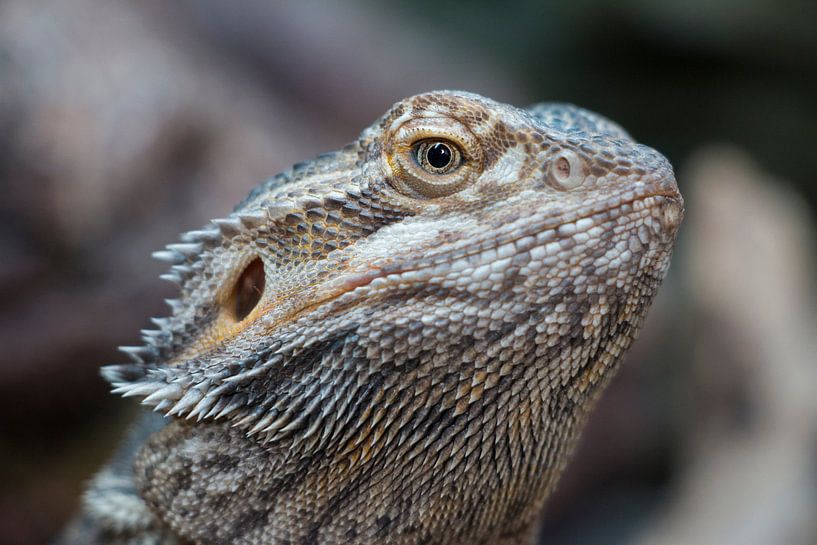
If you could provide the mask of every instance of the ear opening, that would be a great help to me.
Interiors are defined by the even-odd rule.
[[[235,282],[229,299],[226,304],[227,310],[235,321],[242,321],[249,315],[258,304],[263,294],[265,285],[265,270],[263,261],[258,256],[247,264]]]

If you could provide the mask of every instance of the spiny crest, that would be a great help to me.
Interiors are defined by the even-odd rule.
[[[113,392],[128,397],[143,397],[142,403],[169,416],[192,418],[223,418],[252,401],[241,395],[234,395],[239,387],[251,381],[272,365],[279,364],[283,356],[272,354],[269,360],[263,361],[255,356],[228,366],[202,364],[198,361],[188,362],[173,367],[161,366],[144,361],[150,356],[150,347],[121,347],[122,351],[132,357],[134,364],[109,365],[103,368],[103,375],[114,387]],[[280,348],[279,342],[264,353],[269,354],[275,348]]]
[[[168,244],[164,250],[153,252],[152,256],[159,261],[170,264],[171,268],[168,273],[161,275],[161,278],[180,285],[197,271],[196,264],[205,251],[220,246],[226,241],[239,235],[251,232],[270,221],[271,214],[274,210],[261,209],[235,213],[226,218],[220,218],[212,220],[209,225],[201,229],[188,231],[181,236],[182,243]]]
[[[142,329],[141,334],[145,345],[118,347],[130,358],[131,363],[103,367],[102,376],[114,386],[114,393],[121,393],[125,396],[146,396],[142,403],[171,415],[182,415],[193,407],[192,400],[201,396],[205,383],[198,384],[198,389],[189,389],[194,383],[184,385],[183,376],[169,377],[156,363],[160,348],[168,344],[172,335],[172,317],[156,317],[150,319],[157,329]],[[202,258],[209,251],[223,246],[232,239],[240,235],[249,235],[271,222],[277,216],[290,209],[291,203],[281,203],[262,209],[238,210],[226,218],[214,219],[204,228],[187,232],[181,236],[181,242],[168,244],[165,249],[153,253],[153,258],[171,265],[170,271],[159,276],[181,287],[201,272],[204,264]],[[165,299],[174,317],[184,310],[184,303],[179,299]],[[192,416],[204,417],[204,402]],[[228,411],[219,410],[222,415]]]
[[[113,392],[124,397],[142,397],[142,403],[170,417],[201,420],[231,420],[232,426],[244,430],[248,436],[255,436],[261,443],[268,444],[289,437],[293,440],[289,450],[294,453],[303,452],[349,431],[346,427],[326,425],[330,415],[342,417],[348,411],[353,395],[335,397],[333,402],[319,405],[317,391],[331,387],[338,390],[352,389],[357,377],[348,376],[344,379],[339,365],[327,364],[327,368],[336,370],[302,382],[286,391],[267,387],[273,368],[286,368],[294,356],[292,349],[280,341],[276,341],[241,361],[225,362],[189,361],[170,368],[141,363],[108,366],[102,369],[104,376],[114,387]],[[136,349],[124,348],[125,352],[138,358],[141,354]],[[304,398],[317,400],[310,405],[303,403]]]
[[[321,154],[313,160],[295,164],[288,170],[277,175],[256,187],[244,201],[227,217],[214,219],[201,229],[189,231],[181,235],[181,242],[167,245],[165,249],[152,253],[154,258],[170,265],[170,271],[160,276],[163,279],[181,285],[197,272],[196,265],[205,252],[224,245],[224,243],[238,236],[250,234],[265,226],[270,225],[298,207],[309,208],[309,195],[291,195],[285,192],[275,190],[322,172],[324,165],[337,165],[342,156],[356,158],[360,142],[352,142],[339,151]]]
[[[201,420],[234,418],[234,425],[247,430],[248,434],[260,436],[263,441],[273,441],[303,426],[305,416],[296,417],[289,403],[278,402],[265,413],[246,411],[262,402],[270,406],[276,399],[259,400],[245,393],[249,384],[262,378],[270,367],[281,364],[283,355],[273,353],[280,343],[238,362],[218,360],[205,364],[197,359],[170,366],[160,363],[160,350],[171,343],[179,314],[186,310],[186,304],[180,299],[167,299],[173,315],[169,318],[152,318],[158,329],[141,330],[144,346],[124,346],[119,349],[130,357],[131,363],[105,366],[102,371],[104,377],[113,387],[113,392],[128,397],[142,397],[142,403],[168,416]],[[298,211],[322,207],[330,209],[346,206],[363,197],[352,187],[327,187],[320,195],[293,191],[254,198],[253,194],[229,217],[212,220],[205,228],[184,233],[180,242],[167,245],[165,249],[154,253],[155,258],[171,265],[170,271],[161,277],[179,285],[184,291],[188,284],[198,279],[207,261],[208,252],[227,247],[236,238],[251,239],[260,232],[273,230],[276,224],[286,225],[287,219]],[[285,178],[289,181],[308,174],[315,166],[296,165],[291,171],[274,179]],[[317,429],[317,419],[312,415],[310,428]],[[313,434],[299,435],[299,441],[311,438]],[[326,161],[338,154],[326,154],[321,160]]]
[[[170,270],[159,277],[165,280],[170,281],[180,287],[202,271],[204,264],[201,258],[208,251],[223,245],[229,240],[241,234],[249,234],[269,222],[272,214],[270,210],[263,209],[237,212],[226,218],[212,220],[209,225],[201,229],[187,232],[180,237],[183,242],[168,244],[164,250],[157,251],[152,254],[155,259],[171,265]],[[162,346],[166,345],[172,336],[171,327],[171,318],[155,317],[150,319],[158,329],[141,329],[144,346],[122,346],[119,350],[128,355],[134,364],[141,365],[153,362]],[[181,299],[165,299],[173,316],[178,315],[184,307]]]

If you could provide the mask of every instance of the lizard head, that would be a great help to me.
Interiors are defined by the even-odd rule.
[[[154,320],[159,329],[143,331],[145,346],[124,348],[134,363],[107,367],[105,373],[121,393],[146,397],[146,403],[173,414],[213,418],[226,409],[256,408],[254,399],[226,395],[241,377],[256,371],[252,382],[280,372],[273,363],[283,355],[362,328],[406,334],[389,341],[416,345],[404,357],[435,337],[446,336],[446,344],[472,350],[479,337],[494,333],[513,336],[523,317],[527,327],[524,353],[545,351],[544,360],[565,362],[557,349],[569,345],[599,346],[599,338],[625,317],[637,322],[641,312],[628,306],[644,306],[663,275],[683,208],[670,165],[659,153],[632,140],[617,124],[570,104],[543,104],[524,110],[464,92],[433,92],[403,100],[345,149],[296,166],[255,189],[231,216],[189,233],[154,256],[174,264],[165,278],[181,284],[181,299],[169,301],[173,316]],[[576,350],[566,374],[574,377],[596,364],[587,350]],[[610,362],[586,378],[592,383]],[[327,326],[334,322],[346,324],[335,332]],[[366,345],[370,356],[378,348]]]
[[[538,439],[542,453],[553,422],[575,419],[590,403],[630,343],[667,268],[683,206],[670,165],[658,152],[637,143],[615,123],[571,105],[549,104],[520,109],[464,92],[431,92],[401,101],[345,149],[299,165],[256,188],[231,216],[194,231],[156,256],[173,264],[167,278],[181,284],[181,298],[170,302],[174,313],[145,334],[145,346],[125,349],[134,362],[104,369],[116,392],[141,397],[144,403],[179,419],[228,423],[258,445],[280,444],[292,456],[320,452],[358,462],[377,459],[377,453],[420,444],[438,454],[457,428],[475,441],[500,429]],[[478,442],[465,457],[485,454]]]

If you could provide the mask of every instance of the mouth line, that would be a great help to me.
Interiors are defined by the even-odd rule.
[[[310,314],[333,303],[344,296],[353,292],[360,288],[365,288],[380,279],[385,279],[390,276],[401,276],[409,273],[427,271],[445,263],[450,263],[475,256],[487,251],[494,250],[510,244],[515,244],[524,239],[548,231],[556,233],[560,227],[585,219],[603,215],[634,203],[652,198],[659,198],[677,202],[681,200],[678,193],[669,192],[655,192],[637,196],[614,205],[603,208],[550,225],[546,225],[547,218],[531,228],[527,228],[503,239],[494,239],[494,244],[484,247],[480,246],[468,252],[459,253],[455,250],[440,253],[427,259],[423,259],[414,266],[402,267],[396,265],[371,268],[367,271],[354,273],[337,278],[331,285],[315,294],[316,300],[299,308],[294,308],[274,320],[275,324],[297,321]],[[556,236],[539,244],[546,244],[573,236],[573,233],[561,236]],[[345,304],[338,308],[326,308],[325,311],[330,315],[348,308]],[[430,275],[426,278],[410,279],[411,283],[422,283],[434,275]],[[189,358],[162,362],[169,365]],[[536,245],[530,247],[519,251],[528,251]],[[402,282],[409,282],[409,279],[403,278]]]
[[[655,192],[635,197],[621,202],[615,205],[601,209],[543,228],[527,229],[522,233],[497,241],[494,245],[477,249],[451,257],[453,252],[441,253],[412,267],[386,267],[373,268],[368,271],[351,275],[341,279],[332,289],[332,293],[298,312],[299,316],[337,299],[362,287],[368,286],[378,279],[394,275],[402,275],[407,273],[423,271],[443,263],[462,259],[466,259],[484,252],[510,244],[514,244],[525,238],[547,231],[557,232],[560,227],[596,216],[607,214],[612,211],[620,209],[625,206],[652,198],[661,198],[670,201],[680,201],[678,193],[668,192]],[[571,234],[549,240],[548,242],[558,241],[574,235]]]

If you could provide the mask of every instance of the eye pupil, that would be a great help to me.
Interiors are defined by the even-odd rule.
[[[247,317],[256,306],[260,300],[264,290],[265,282],[265,274],[263,262],[260,258],[256,258],[248,264],[239,277],[235,285],[233,295],[233,310],[236,321],[240,321]]]
[[[445,144],[438,142],[429,146],[426,151],[426,159],[429,165],[434,168],[441,169],[446,167],[451,163],[452,157],[452,150]]]

